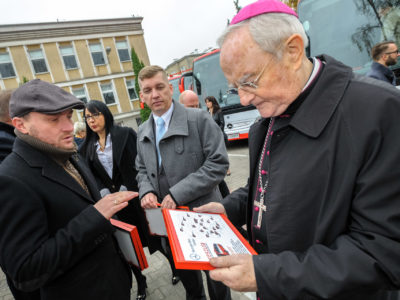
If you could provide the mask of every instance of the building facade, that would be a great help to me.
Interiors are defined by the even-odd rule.
[[[133,72],[131,58],[131,48],[134,48],[139,58],[145,65],[149,65],[149,59],[143,35],[142,22],[142,17],[43,23],[25,24],[0,25],[0,89],[13,89],[27,81],[37,78],[56,84],[86,102],[93,99],[105,102],[112,112],[117,123],[137,129],[140,118],[140,104],[134,82],[135,76]],[[82,121],[82,110],[74,113],[74,121]]]
[[[185,56],[179,59],[175,59],[172,63],[167,66],[165,70],[166,70],[167,74],[171,75],[172,74],[179,74],[191,69],[193,64],[193,60],[198,57],[204,54],[205,53],[192,53],[190,54]]]

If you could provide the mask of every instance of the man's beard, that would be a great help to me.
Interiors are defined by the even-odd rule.
[[[397,58],[395,59],[391,57],[389,57],[386,61],[386,66],[391,66],[396,64],[397,62]]]

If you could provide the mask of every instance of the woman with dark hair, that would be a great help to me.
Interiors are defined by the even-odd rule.
[[[221,109],[215,97],[213,96],[207,96],[205,99],[205,103],[208,111],[211,115],[214,120],[221,129],[223,134],[225,145],[226,147],[227,145],[228,140],[227,136],[224,131],[225,123],[223,114]],[[225,181],[224,180],[219,184],[219,188],[222,196],[225,197],[230,194],[228,187]],[[231,174],[230,169],[228,169],[227,174],[228,177]]]
[[[96,178],[102,197],[109,193],[126,190],[133,191],[137,191],[138,187],[136,179],[137,172],[135,168],[135,161],[137,152],[136,147],[137,135],[133,129],[126,127],[121,127],[114,124],[114,119],[112,114],[105,103],[96,100],[92,100],[86,104],[84,112],[86,123],[86,137],[79,150],[89,164],[89,166]],[[137,226],[141,241],[144,246],[149,246],[150,239],[145,216],[138,199],[132,199],[127,207],[120,211],[117,215],[120,220]],[[146,278],[138,267],[130,266],[134,274],[138,285],[137,300],[142,300],[146,298]]]

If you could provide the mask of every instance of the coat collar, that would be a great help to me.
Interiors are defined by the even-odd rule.
[[[164,135],[162,139],[168,138],[168,137],[176,135],[187,136],[189,135],[187,110],[179,103],[173,101],[174,105],[174,108],[169,126],[167,131]],[[148,139],[154,143],[155,141],[153,126],[154,122],[153,114],[151,114],[149,118],[142,126],[142,135],[139,141],[144,141],[144,139]]]
[[[41,152],[20,139],[16,138],[14,145],[13,151],[25,160],[28,165],[33,168],[42,168],[42,176],[67,188],[80,195],[92,204],[94,201],[79,184],[76,180],[71,177],[58,163]],[[79,157],[78,155],[73,155],[72,160],[73,164],[78,170],[85,181],[92,195],[97,198],[97,191],[95,182],[92,179],[87,168]]]
[[[319,136],[329,121],[343,96],[353,75],[352,69],[338,61],[326,55],[317,57],[326,64],[315,85],[312,89],[307,97],[297,111],[289,124],[304,134],[314,138]]]

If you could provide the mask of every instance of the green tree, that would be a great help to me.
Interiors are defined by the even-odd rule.
[[[283,0],[285,1],[281,1],[284,3],[296,11],[297,11],[298,1],[299,0]]]
[[[134,48],[131,49],[131,54],[133,69],[135,76],[135,89],[138,94],[140,90],[140,88],[138,79],[138,75],[140,71],[144,66],[144,64],[139,58]],[[142,123],[146,121],[149,117],[151,112],[150,108],[144,103],[144,108],[140,110],[141,121]]]
[[[239,5],[239,0],[234,0],[233,2],[235,6],[236,12],[238,13],[242,7],[240,6]]]
[[[236,10],[236,13],[238,13],[242,7],[239,5],[239,0],[233,0],[234,5]],[[230,19],[227,19],[227,25],[228,27],[230,23]]]

